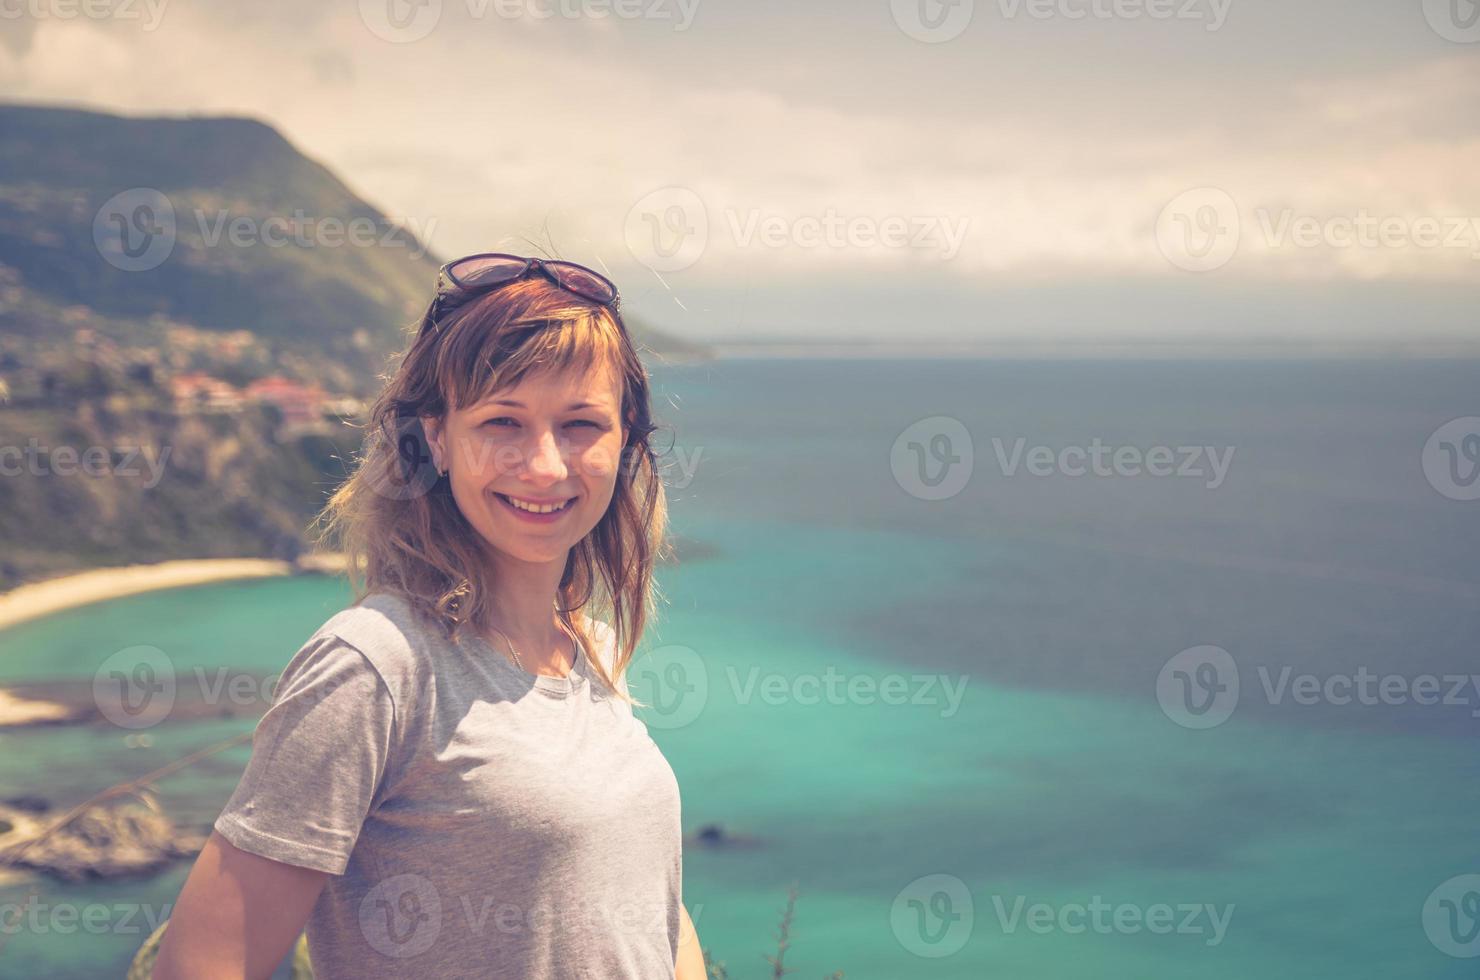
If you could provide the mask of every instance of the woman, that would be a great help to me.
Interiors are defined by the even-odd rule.
[[[665,546],[666,507],[655,464],[647,377],[621,319],[616,288],[602,276],[570,263],[485,253],[445,265],[417,336],[375,404],[361,464],[326,507],[325,537],[334,537],[349,559],[357,601],[328,620],[291,659],[255,732],[249,764],[181,891],[152,974],[158,980],[269,976],[304,928],[317,980],[422,977],[704,979],[703,957],[681,895],[680,798],[672,771],[633,710],[623,676],[652,605],[652,570]],[[611,627],[580,610],[610,610]]]

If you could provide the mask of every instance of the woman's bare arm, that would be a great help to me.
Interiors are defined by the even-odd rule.
[[[286,864],[243,851],[212,831],[185,883],[169,919],[151,976],[153,980],[267,980],[295,943],[329,875],[325,872]]]
[[[686,908],[682,906],[680,943],[676,963],[676,980],[708,980],[698,935]]]

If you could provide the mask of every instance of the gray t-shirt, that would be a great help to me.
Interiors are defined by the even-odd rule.
[[[308,639],[280,676],[271,705],[255,729],[250,762],[214,828],[234,846],[275,860],[331,873],[305,927],[316,980],[459,978],[650,980],[673,977],[680,933],[681,865],[680,793],[673,771],[629,705],[607,692],[581,652],[568,678],[528,674],[480,638],[450,643],[398,596],[378,592],[334,615]],[[616,642],[609,625],[585,619],[609,675]]]

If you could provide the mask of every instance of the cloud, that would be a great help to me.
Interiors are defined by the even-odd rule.
[[[563,253],[634,271],[632,208],[663,187],[686,188],[700,201],[710,229],[701,257],[666,278],[698,285],[850,275],[865,283],[885,272],[927,271],[968,283],[1114,277],[1154,281],[1190,275],[1169,261],[1157,225],[1169,203],[1191,188],[1220,190],[1232,201],[1241,234],[1236,254],[1215,274],[1254,281],[1474,280],[1480,248],[1480,211],[1480,134],[1472,107],[1480,100],[1480,63],[1454,54],[1376,71],[1332,71],[1299,80],[1275,99],[1263,91],[1232,112],[1224,78],[1180,77],[1171,117],[1143,111],[1089,115],[1060,105],[1035,114],[1032,94],[950,103],[951,92],[935,92],[929,113],[838,106],[795,83],[809,72],[679,72],[659,59],[637,56],[639,36],[612,18],[548,23],[469,14],[450,2],[435,32],[410,44],[377,38],[352,3],[327,8],[271,7],[247,13],[212,5],[170,5],[156,31],[108,20],[50,18],[27,24],[28,42],[0,50],[0,83],[17,100],[79,102],[132,113],[246,113],[262,117],[387,212],[435,227],[433,246],[444,255],[550,239]],[[1401,222],[1406,231],[1370,245],[1340,246],[1341,227],[1365,218]],[[1419,224],[1436,222],[1457,244],[1425,246]],[[912,244],[887,244],[888,229],[901,227]],[[1315,224],[1315,239],[1293,237]]]

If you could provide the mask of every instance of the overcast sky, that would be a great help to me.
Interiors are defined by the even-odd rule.
[[[328,3],[107,0],[36,0],[0,0],[0,89],[15,101],[77,104],[133,114],[246,114],[266,120],[381,209],[426,232],[443,257],[487,249],[527,251],[530,238],[615,274],[633,311],[692,338],[881,337],[996,339],[1358,339],[1474,336],[1480,258],[1480,21],[1473,0],[958,0],[944,7],[936,0],[338,0]]]

